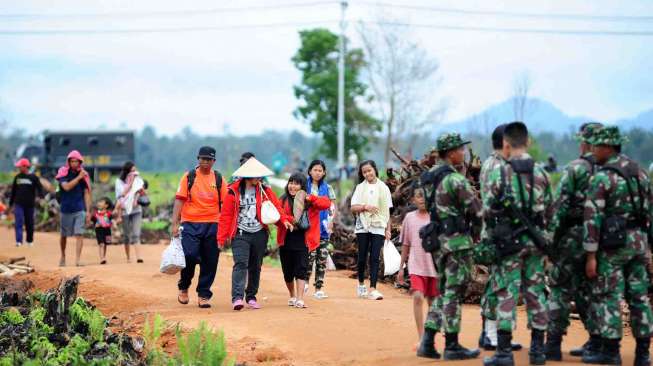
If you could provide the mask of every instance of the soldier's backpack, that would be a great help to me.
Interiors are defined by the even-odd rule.
[[[441,244],[438,237],[441,231],[441,221],[438,216],[435,201],[436,191],[441,182],[450,174],[455,172],[449,165],[444,165],[433,171],[427,171],[420,176],[420,185],[423,187],[430,184],[432,187],[430,195],[425,191],[425,196],[426,206],[431,218],[430,223],[422,227],[419,231],[419,235],[421,239],[423,249],[427,252],[432,253],[439,250],[441,246]]]
[[[215,179],[218,196],[219,209],[221,213],[222,207],[222,202],[223,204],[221,193],[222,181],[222,177],[221,173],[216,170],[214,170]],[[187,183],[188,201],[192,200],[191,199],[191,189],[194,184],[196,177],[196,169],[192,169],[188,171],[187,179]]]
[[[646,232],[649,232],[649,221],[644,214],[644,202],[646,197],[643,191],[639,177],[639,168],[634,162],[630,162],[625,168],[614,164],[606,164],[600,167],[600,171],[610,171],[615,173],[625,180],[626,186],[634,213],[635,219],[628,220],[622,215],[611,215],[606,217],[601,227],[599,245],[602,249],[609,250],[619,249],[625,245],[627,238],[627,229],[639,228]],[[633,180],[636,182],[640,206],[635,208],[635,195],[631,186]]]

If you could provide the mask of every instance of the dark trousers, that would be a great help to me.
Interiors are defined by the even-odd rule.
[[[255,233],[248,233],[239,229],[236,236],[232,242],[232,249],[234,264],[232,274],[232,301],[238,299],[255,300],[259,289],[261,268],[264,256],[267,248],[268,234],[267,230],[261,230]]]
[[[190,287],[195,271],[196,264],[199,264],[200,270],[197,288],[197,292],[200,297],[207,299],[212,298],[212,293],[210,289],[214,281],[217,270],[219,255],[219,251],[217,243],[217,223],[192,223],[187,222],[182,223],[181,232],[182,245],[184,252],[186,262],[186,266],[181,272],[181,276],[177,286],[181,290],[186,290]]]
[[[33,243],[34,225],[34,206],[24,206],[17,204],[14,205],[15,227],[15,233],[16,243],[23,243],[23,226],[25,226],[26,235],[26,239],[27,243]]]
[[[359,283],[363,283],[365,276],[366,264],[369,255],[369,258],[370,287],[375,288],[377,283],[380,264],[380,254],[385,242],[385,236],[376,234],[366,233],[358,233],[356,236],[358,247],[358,252],[357,271]]]

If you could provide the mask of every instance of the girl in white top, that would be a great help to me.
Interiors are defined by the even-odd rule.
[[[389,240],[391,236],[390,211],[392,204],[392,198],[389,188],[378,177],[378,170],[374,161],[368,160],[361,162],[358,171],[359,181],[351,200],[351,210],[356,216],[356,226],[355,231],[358,248],[358,261],[357,266],[359,283],[357,290],[358,296],[380,301],[384,297],[376,288],[379,270],[380,254],[385,240]],[[370,271],[370,293],[364,285],[366,263],[369,258]]]

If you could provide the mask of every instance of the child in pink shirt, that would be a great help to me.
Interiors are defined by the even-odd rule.
[[[403,244],[402,249],[400,270],[397,279],[399,283],[404,283],[404,266],[407,261],[413,300],[414,315],[419,339],[421,338],[424,331],[424,310],[423,305],[425,297],[429,308],[434,300],[439,294],[437,287],[437,277],[433,259],[431,254],[424,251],[419,234],[419,230],[424,226],[430,222],[430,216],[426,208],[426,204],[423,189],[413,189],[413,203],[417,208],[417,210],[407,213],[402,223],[401,238]]]

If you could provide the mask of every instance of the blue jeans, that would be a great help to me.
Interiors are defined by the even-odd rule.
[[[181,290],[187,290],[190,286],[195,272],[195,268],[199,263],[200,269],[197,290],[198,296],[209,300],[213,296],[210,289],[214,281],[217,270],[219,255],[219,251],[217,243],[217,223],[194,223],[186,222],[182,223],[181,234],[182,245],[184,252],[186,262],[186,266],[181,272],[181,276],[177,286]]]
[[[15,231],[16,243],[23,243],[23,226],[25,226],[26,235],[27,243],[33,243],[34,225],[34,207],[24,206],[15,203],[14,209],[15,221]]]

